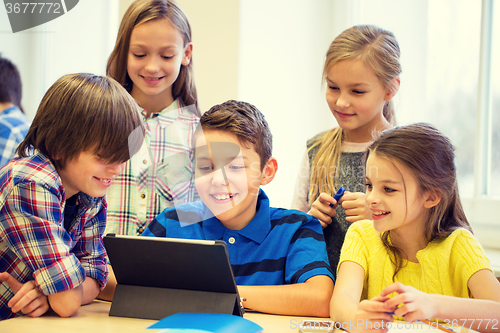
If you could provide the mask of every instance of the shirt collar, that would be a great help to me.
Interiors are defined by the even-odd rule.
[[[263,241],[268,234],[271,228],[269,199],[261,188],[257,201],[257,212],[255,216],[247,226],[240,230],[236,231],[239,234],[259,244]],[[203,225],[204,232],[207,239],[222,239],[226,230],[227,230],[217,218],[213,216],[207,207],[205,206]]]
[[[217,218],[213,216],[209,209],[205,205],[205,211],[204,213],[202,225],[206,239],[211,240],[221,240],[223,237],[225,231],[227,230]]]
[[[12,112],[13,113],[18,111],[18,109],[20,113],[22,111],[16,106],[12,106],[7,108],[2,111],[0,111],[0,113],[3,113],[4,115],[8,114]]]
[[[185,106],[181,99],[179,98],[175,100],[168,106],[159,113],[153,113],[149,119],[145,118],[146,114],[146,110],[142,110],[142,115],[147,122],[147,124],[152,124],[152,122],[157,122],[162,127],[166,127],[173,123],[173,122],[177,120],[192,121],[192,118],[197,119],[195,106]]]
[[[93,207],[96,203],[98,201],[102,199],[100,198],[96,198],[82,192],[81,191],[78,195],[80,200],[78,201],[81,203],[86,207],[88,208]]]
[[[97,203],[103,199],[101,198],[93,197],[81,192],[78,193],[77,203],[78,205],[82,205],[87,209],[89,209],[95,206],[96,204]]]
[[[146,119],[146,110],[143,110],[142,113],[144,120],[149,124],[157,121],[160,126],[164,127],[168,126],[172,123],[177,119],[178,119],[181,113],[181,110],[183,106],[181,102],[176,98],[169,106],[164,109],[159,113],[153,113],[149,119]]]

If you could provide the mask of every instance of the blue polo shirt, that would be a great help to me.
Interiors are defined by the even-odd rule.
[[[183,204],[173,208],[167,208],[152,221],[141,236],[149,236],[209,240],[222,240],[226,242],[235,280],[238,285],[279,285],[305,282],[309,278],[318,275],[325,275],[334,280],[328,260],[322,229],[319,221],[311,216],[299,211],[269,207],[269,199],[261,189],[258,198],[256,215],[246,227],[240,230],[231,230],[226,228],[210,211],[202,201]]]

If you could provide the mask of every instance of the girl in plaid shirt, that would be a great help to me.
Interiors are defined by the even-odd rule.
[[[112,181],[122,170],[124,164],[142,145],[144,130],[136,103],[114,79],[89,74],[74,74],[61,77],[46,93],[25,139],[18,147],[19,158],[15,158],[0,170],[0,320],[23,314],[35,317],[42,315],[51,307],[57,314],[64,317],[72,315],[81,305],[91,302],[106,284],[108,275],[106,254],[102,241],[106,218],[106,203],[103,197]]]
[[[191,29],[187,18],[174,0],[138,0],[133,2],[124,15],[119,30],[115,47],[109,58],[107,66],[107,75],[119,81],[143,109],[142,115],[146,123],[146,134],[143,147],[126,165],[123,173],[114,180],[107,194],[108,212],[106,233],[110,232],[118,234],[140,235],[152,219],[165,209],[181,203],[199,200],[194,186],[193,171],[193,157],[190,147],[192,137],[198,123],[200,114],[197,103],[197,95],[193,75]]]

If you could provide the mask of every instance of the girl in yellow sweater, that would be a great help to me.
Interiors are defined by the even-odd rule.
[[[345,329],[358,332],[387,331],[387,323],[395,320],[392,314],[409,322],[433,318],[442,320],[453,326],[464,326],[484,332],[500,330],[500,284],[491,271],[489,261],[472,231],[462,208],[458,191],[454,161],[454,148],[449,140],[429,124],[414,124],[385,131],[368,149],[366,165],[366,199],[372,211],[372,220],[359,221],[349,229],[342,249],[335,288],[331,303],[331,318]]]

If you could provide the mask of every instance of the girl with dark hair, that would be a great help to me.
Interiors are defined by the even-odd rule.
[[[408,322],[433,319],[441,320],[453,326],[464,326],[480,331],[498,331],[500,316],[500,284],[492,272],[489,261],[477,239],[473,235],[460,201],[454,161],[454,148],[449,139],[429,124],[414,124],[385,131],[369,148],[366,163],[366,199],[372,212],[371,220],[359,221],[348,230],[341,254],[337,279],[330,309],[332,318],[337,322],[357,322],[354,330],[359,332],[384,329],[384,323],[394,321],[393,315]]]

